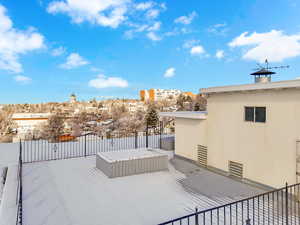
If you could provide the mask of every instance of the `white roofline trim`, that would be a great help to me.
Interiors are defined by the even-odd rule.
[[[286,80],[288,81],[284,81],[265,83],[259,83],[249,84],[239,85],[223,86],[206,88],[200,89],[200,93],[206,94],[221,93],[229,92],[246,91],[264,90],[277,89],[296,88],[300,88],[300,80]]]
[[[205,111],[180,111],[178,112],[160,112],[159,115],[161,117],[170,117],[179,118],[192,119],[203,120],[207,119],[207,112]]]

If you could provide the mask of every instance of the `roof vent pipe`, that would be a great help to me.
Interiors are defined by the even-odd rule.
[[[251,74],[252,76],[253,74],[254,78],[255,83],[267,83],[271,82],[271,76],[276,73],[263,68],[263,69],[260,70]]]
[[[255,77],[255,83],[267,83],[271,82],[271,76],[259,76]]]

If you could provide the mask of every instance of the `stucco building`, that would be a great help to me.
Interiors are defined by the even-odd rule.
[[[47,122],[51,114],[49,113],[16,113],[12,115],[12,120],[16,123],[17,127],[17,135],[15,139],[17,140],[20,138],[24,138],[28,133],[32,132],[39,126]]]
[[[183,92],[179,90],[173,89],[168,90],[164,89],[151,89],[149,90],[141,90],[140,93],[140,100],[143,101],[158,101],[170,99],[174,99],[178,97],[181,94],[188,96],[192,97],[190,98],[194,98],[197,96],[191,92]]]
[[[187,112],[161,113],[161,116],[170,116],[175,117],[175,154],[187,158],[196,162],[203,166],[214,169],[235,177],[256,182],[273,187],[280,187],[284,186],[286,182],[292,184],[300,181],[300,80],[292,80],[288,81],[257,83],[252,84],[206,88],[199,91],[207,96],[207,112]]]

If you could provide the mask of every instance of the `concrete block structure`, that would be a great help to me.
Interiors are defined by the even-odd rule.
[[[107,177],[112,178],[132,175],[160,171],[168,169],[168,155],[162,153],[155,150],[149,149],[136,149],[134,150],[126,150],[110,152],[101,152],[97,154],[96,159],[96,167],[102,171]]]

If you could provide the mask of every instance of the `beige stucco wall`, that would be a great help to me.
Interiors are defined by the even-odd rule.
[[[207,139],[208,151],[208,165],[227,171],[228,171],[228,161],[231,160],[244,164],[244,177],[273,187],[281,187],[285,185],[285,182],[292,184],[296,182],[296,140],[300,138],[300,89],[284,89],[286,90],[266,91],[258,91],[242,93],[213,94],[209,96],[208,101]],[[244,106],[266,106],[266,123],[244,122]],[[196,131],[200,129],[197,125],[193,133],[189,133],[199,137]]]
[[[175,154],[184,157],[197,161],[197,145],[202,145],[206,146],[207,144],[207,133],[206,120],[176,118],[175,121],[176,126],[175,137]]]

